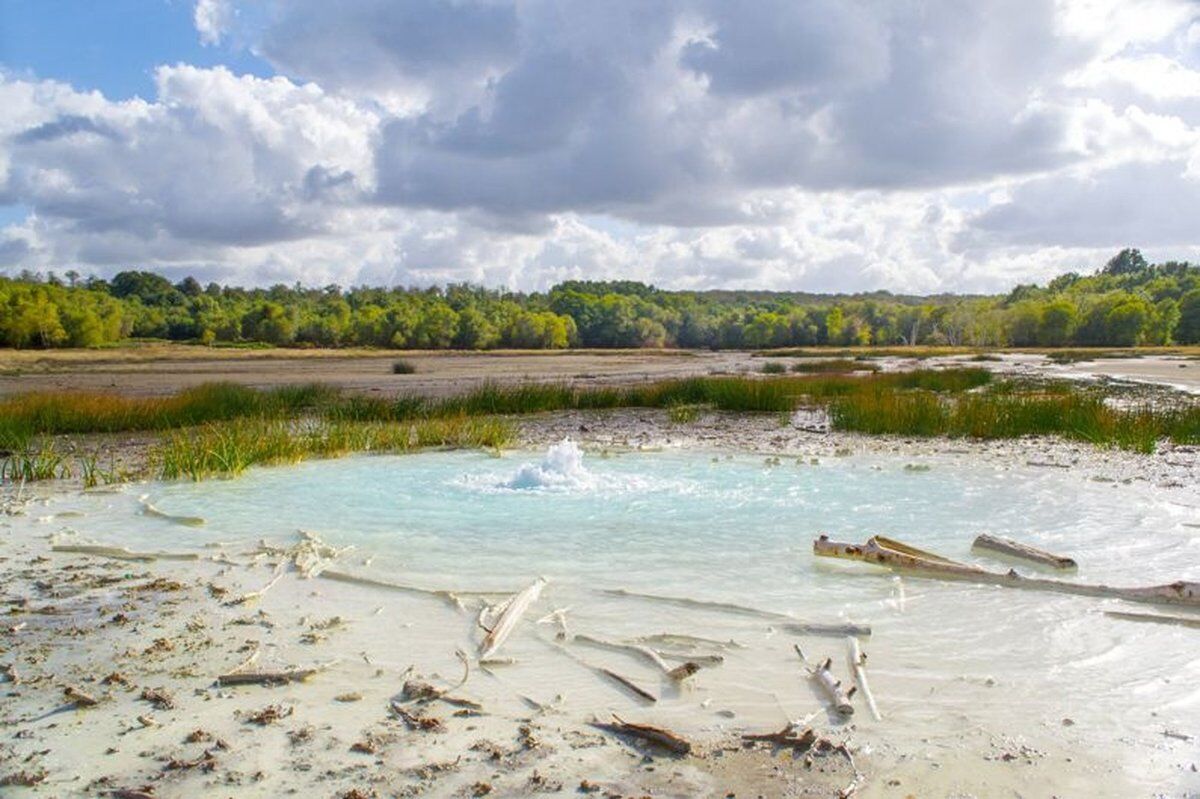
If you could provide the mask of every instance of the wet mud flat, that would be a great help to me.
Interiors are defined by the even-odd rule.
[[[859,693],[848,697],[856,712],[842,716],[791,649],[798,642],[813,667],[827,660],[845,692],[857,684],[846,658],[846,631],[787,631],[790,620],[694,606],[670,609],[630,596],[588,615],[605,594],[594,587],[550,581],[491,659],[479,659],[496,611],[524,591],[533,574],[502,573],[484,584],[413,579],[396,563],[263,522],[262,542],[199,540],[184,516],[161,518],[160,537],[131,549],[88,532],[88,519],[59,508],[76,487],[50,485],[7,495],[0,553],[0,692],[0,794],[18,796],[526,796],[535,794],[618,796],[990,796],[1051,790],[1062,796],[1192,795],[1200,790],[1196,730],[1167,721],[1133,729],[1114,719],[1106,746],[1095,747],[1096,724],[1073,710],[1052,716],[1034,710],[1014,724],[981,718],[978,705],[1004,706],[1022,698],[1021,677],[995,677],[964,666],[939,683],[921,677],[919,664],[890,664],[886,638],[861,637],[869,674],[882,667],[876,687],[884,721],[873,720]],[[987,443],[874,438],[815,432],[765,416],[706,414],[689,425],[675,425],[661,412],[618,411],[540,416],[521,421],[523,443],[537,450],[570,436],[596,459],[611,453],[703,450],[705,459],[755,455],[764,470],[809,469],[865,453],[888,454],[933,481],[957,462],[1067,473],[1103,487],[1142,485],[1181,505],[1196,506],[1200,453],[1180,447],[1144,457],[1048,439]],[[605,649],[613,642],[678,655],[670,669],[692,661],[701,668],[677,680],[633,649]],[[637,641],[614,633],[621,618],[632,618],[672,640]],[[758,585],[744,585],[735,604],[756,609]],[[778,677],[767,691],[745,675],[766,672]],[[911,613],[919,614],[930,589],[913,589]],[[895,718],[900,710],[921,722],[914,734]],[[581,632],[606,640],[599,647],[576,640]],[[1183,673],[1179,703],[1194,702]],[[807,618],[832,619],[816,607],[803,609]],[[711,595],[713,587],[697,584],[692,597]],[[110,489],[134,496],[139,486]],[[616,677],[653,696],[651,702]]]

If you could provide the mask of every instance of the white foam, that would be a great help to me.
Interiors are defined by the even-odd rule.
[[[566,490],[592,487],[595,483],[595,477],[583,464],[584,453],[575,442],[568,438],[549,447],[540,463],[526,463],[520,466],[512,478],[504,483],[501,487],[514,490]]]

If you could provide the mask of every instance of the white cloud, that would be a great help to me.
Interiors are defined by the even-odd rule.
[[[219,44],[233,23],[233,9],[229,0],[196,0],[193,16],[194,24],[202,43],[206,45],[214,45]]]
[[[0,265],[79,266],[105,271],[143,263],[235,281],[432,283],[454,279],[537,288],[568,277],[633,277],[673,286],[897,290],[992,289],[1103,261],[1107,248],[1132,244],[1168,254],[1192,252],[1200,240],[1184,221],[1200,212],[1194,178],[1200,158],[1200,74],[1188,48],[1197,26],[1195,5],[1167,0],[998,0],[914,3],[879,0],[769,0],[735,8],[719,0],[556,2],[540,0],[446,0],[256,3],[198,0],[194,21],[202,42],[250,46],[282,74],[271,80],[182,65],[159,68],[155,100],[115,102],[56,82],[0,78],[0,204],[31,208],[31,218],[0,233]]]

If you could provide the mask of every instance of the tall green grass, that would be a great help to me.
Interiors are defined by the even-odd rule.
[[[775,413],[785,417],[801,406],[827,406],[834,429],[876,434],[997,438],[1054,434],[1142,452],[1152,451],[1159,440],[1200,444],[1200,407],[1194,405],[1168,410],[1145,407],[1122,411],[1106,404],[1098,394],[1067,384],[1008,380],[994,384],[988,369],[969,368],[847,374],[691,377],[616,387],[579,387],[564,383],[485,384],[458,396],[438,399],[409,395],[387,397],[346,394],[324,385],[302,385],[260,390],[222,383],[199,386],[170,397],[134,398],[92,393],[33,393],[0,400],[0,479],[27,480],[64,476],[70,466],[42,436],[139,430],[165,431],[153,454],[157,472],[167,478],[236,474],[251,465],[285,462],[364,451],[400,452],[431,446],[501,446],[511,439],[511,428],[496,418],[566,410],[590,410],[632,407],[666,409],[672,422],[685,423],[698,417],[700,409]],[[106,479],[104,471],[84,462],[81,474],[90,482]]]
[[[68,434],[167,429],[251,417],[280,417],[291,416],[335,401],[340,395],[336,388],[321,384],[306,384],[259,390],[231,383],[209,383],[184,390],[170,397],[133,398],[115,394],[88,392],[34,392],[11,396],[0,401],[0,442],[27,442],[30,436],[38,434]]]
[[[1161,411],[1148,407],[1121,409],[1108,405],[1101,397],[1080,392],[1061,394],[1019,394],[992,392],[944,397],[925,392],[903,393],[873,392],[839,398],[828,406],[833,429],[878,435],[882,434],[1003,439],[1032,435],[1052,435],[1144,453],[1153,453],[1159,441],[1166,440],[1179,444],[1200,444],[1200,405]]]
[[[130,398],[114,394],[79,392],[37,392],[0,399],[0,448],[23,450],[33,436],[173,429],[241,419],[289,419],[310,415],[337,422],[396,421],[455,416],[516,415],[572,409],[601,409],[623,407],[665,408],[683,404],[708,405],[720,410],[780,412],[795,409],[801,402],[825,399],[880,388],[959,392],[985,385],[992,377],[987,370],[965,368],[876,374],[867,376],[833,375],[743,377],[715,376],[666,380],[618,388],[580,388],[564,383],[486,384],[460,395],[436,400],[419,396],[375,397],[341,393],[336,387],[319,384],[289,386],[260,390],[228,383],[203,384],[169,397]]]
[[[337,457],[356,452],[399,453],[434,447],[500,448],[513,440],[512,428],[503,421],[491,418],[447,417],[421,420],[406,424],[312,420],[289,421],[285,420],[251,419],[206,426],[167,434],[154,450],[151,459],[158,474],[164,479],[203,479],[216,476],[236,476],[251,466],[298,462],[307,459]]]
[[[822,359],[806,359],[798,361],[792,365],[791,370],[796,373],[809,374],[832,373],[870,372],[880,371],[881,367],[871,362],[856,359],[838,358]]]

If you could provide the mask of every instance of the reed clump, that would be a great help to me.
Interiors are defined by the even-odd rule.
[[[1082,392],[1018,394],[1004,390],[944,397],[925,392],[903,393],[872,392],[839,398],[828,406],[833,429],[875,434],[1003,439],[1034,435],[1053,435],[1143,453],[1152,453],[1160,441],[1167,440],[1177,444],[1200,444],[1200,405],[1163,410],[1149,407],[1115,408],[1096,395]]]
[[[172,396],[139,398],[99,392],[33,392],[0,399],[0,442],[28,442],[33,435],[101,433],[141,430],[160,430],[249,417],[279,417],[292,416],[335,401],[340,395],[336,388],[322,384],[303,384],[260,390],[231,383],[208,383],[184,390]]]
[[[830,359],[823,358],[821,359],[804,359],[793,364],[791,368],[793,372],[805,374],[868,372],[878,372],[882,368],[878,365],[866,360],[840,358]]]
[[[200,479],[235,476],[252,466],[299,462],[308,459],[338,457],[357,452],[400,453],[435,447],[468,448],[498,448],[508,445],[513,439],[512,427],[499,419],[459,416],[420,420],[406,424],[352,421],[247,419],[172,432],[158,444],[150,457],[161,479]]]

